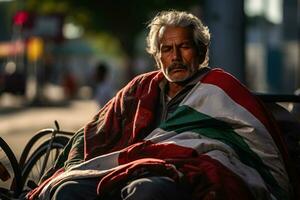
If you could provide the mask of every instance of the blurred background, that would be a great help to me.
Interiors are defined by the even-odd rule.
[[[154,62],[145,52],[145,39],[147,32],[147,23],[159,11],[170,9],[187,10],[200,17],[205,24],[209,26],[212,36],[212,41],[210,49],[210,67],[221,67],[233,74],[254,92],[278,94],[293,94],[300,86],[300,64],[299,57],[300,27],[299,0],[142,0],[103,0],[99,1],[93,0],[0,0],[0,134],[15,148],[20,142],[28,139],[32,133],[40,128],[52,126],[54,118],[61,122],[62,128],[76,130],[89,120],[104,103],[111,96],[134,76],[155,69]]]
[[[205,24],[209,26],[212,34],[210,62],[210,67],[221,67],[232,73],[244,83],[253,91],[271,93],[292,93],[300,86],[299,73],[300,68],[299,63],[299,1],[295,0],[196,0],[183,1],[159,0],[132,1],[126,2],[121,0],[103,1],[39,0],[0,0],[0,10],[1,14],[0,23],[0,95],[7,93],[24,97],[25,102],[41,103],[76,98],[87,99],[92,98],[97,82],[95,75],[97,65],[101,62],[106,64],[108,69],[107,75],[113,91],[117,90],[135,75],[144,72],[155,69],[153,61],[145,52],[145,39],[147,31],[147,22],[159,11],[167,9],[173,9],[187,10],[202,18]]]

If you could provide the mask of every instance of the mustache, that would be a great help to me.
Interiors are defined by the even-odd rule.
[[[167,71],[170,72],[177,69],[187,69],[188,68],[187,65],[183,64],[185,63],[177,62],[175,62],[173,63],[167,67]]]

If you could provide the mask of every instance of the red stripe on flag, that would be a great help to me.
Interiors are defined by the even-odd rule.
[[[198,156],[198,154],[194,149],[177,145],[173,143],[154,143],[150,141],[146,141],[144,142],[137,143],[133,145],[132,145],[125,149],[120,153],[118,161],[120,165],[128,163],[138,159],[145,158],[171,159],[176,158],[189,158]]]
[[[244,200],[255,199],[249,188],[245,182],[238,176],[218,161],[212,158],[207,155],[199,155],[197,158],[187,159],[179,161],[178,159],[168,163],[176,165],[177,169],[185,175],[184,178],[188,183],[193,192],[192,199],[242,199]]]

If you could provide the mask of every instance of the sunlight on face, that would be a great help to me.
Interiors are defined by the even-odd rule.
[[[167,26],[163,28],[160,32],[161,37],[160,38],[160,45],[159,54],[157,58],[158,64],[167,80],[171,82],[181,82],[186,80],[196,73],[199,67],[199,62],[200,60],[196,45],[195,44],[193,38],[193,33],[191,29],[186,27]]]

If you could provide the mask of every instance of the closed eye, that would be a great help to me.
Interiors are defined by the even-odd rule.
[[[170,52],[172,49],[172,47],[170,46],[164,46],[161,48],[161,52]]]
[[[194,45],[190,43],[184,43],[179,46],[182,48],[187,48],[185,49],[192,48],[193,48]]]

